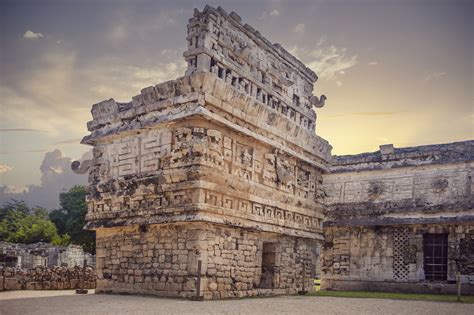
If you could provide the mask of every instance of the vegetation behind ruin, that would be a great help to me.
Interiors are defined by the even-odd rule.
[[[60,209],[50,210],[35,206],[31,207],[23,201],[12,200],[4,204],[0,207],[0,240],[14,243],[33,244],[31,243],[43,242],[66,246],[70,244],[81,245],[86,252],[95,253],[95,237],[93,232],[84,230],[86,209],[85,198],[85,188],[81,186],[75,186],[68,191],[59,195],[60,203]]]

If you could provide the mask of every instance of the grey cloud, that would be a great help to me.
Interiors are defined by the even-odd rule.
[[[1,130],[0,128],[0,132],[47,132],[44,130],[35,129],[23,128],[2,128]]]
[[[27,153],[43,153],[47,152],[47,149],[32,149],[28,150],[12,151],[0,151],[0,154],[4,155],[9,154]]]
[[[293,47],[290,51],[305,62],[308,66],[310,68],[316,72],[319,78],[330,80],[335,80],[339,81],[341,86],[342,83],[339,79],[340,76],[345,74],[347,70],[358,64],[357,55],[348,52],[346,48],[333,45],[326,45],[327,40],[326,36],[322,36],[312,49],[304,49],[297,47]]]
[[[293,32],[298,33],[304,33],[305,29],[305,24],[299,23],[301,24],[298,24],[294,27]]]
[[[12,167],[6,164],[0,164],[0,174],[7,172],[13,169],[12,168]]]
[[[429,83],[427,82],[438,80],[445,76],[446,76],[446,72],[442,72],[440,71],[438,72],[434,72],[429,74],[423,78],[422,82],[425,83]]]
[[[404,112],[390,111],[382,111],[378,112],[355,112],[332,115],[328,115],[324,117],[327,118],[333,118],[348,117],[352,117],[356,116],[361,117],[365,117],[384,116],[392,116],[397,115],[402,113]]]
[[[264,20],[268,17],[276,17],[280,16],[280,11],[277,9],[273,9],[266,11],[262,12],[262,14],[257,18],[260,20]]]
[[[28,30],[23,34],[23,38],[28,39],[37,39],[42,38],[45,36],[42,33],[38,32],[34,32],[30,30]]]
[[[22,191],[9,186],[0,186],[0,204],[12,199],[21,200],[26,202],[31,206],[40,206],[49,209],[54,209],[59,207],[59,193],[64,192],[68,190],[75,185],[85,185],[87,182],[87,176],[73,173],[70,166],[73,160],[72,158],[63,156],[61,150],[56,150],[46,153],[40,166],[41,176],[41,185],[30,185],[26,190]],[[91,158],[91,151],[87,151],[81,158],[82,160]]]
[[[121,58],[103,57],[89,61],[85,66],[77,61],[76,54],[72,51],[47,54],[39,57],[33,68],[29,69],[15,83],[8,85],[0,85],[0,93],[4,97],[0,101],[0,115],[5,118],[5,124],[20,126],[24,125],[35,126],[35,129],[18,128],[14,129],[2,129],[0,132],[26,131],[37,132],[43,131],[57,137],[66,132],[77,139],[85,133],[86,122],[90,119],[90,106],[95,103],[112,97],[118,100],[127,101],[134,95],[139,94],[142,88],[184,75],[185,63],[178,55],[179,60],[166,62],[154,61],[136,65],[128,63]]]
[[[77,138],[75,139],[65,140],[57,142],[56,142],[52,145],[67,144],[76,144],[81,143],[79,142],[83,139],[79,138]]]

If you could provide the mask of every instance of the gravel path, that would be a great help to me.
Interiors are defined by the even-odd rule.
[[[11,292],[0,292],[0,314],[123,314],[261,314],[271,315],[276,314],[381,314],[385,315],[394,314],[447,314],[451,315],[460,314],[474,314],[474,304],[463,304],[440,302],[390,300],[323,297],[310,297],[290,296],[267,298],[259,298],[196,302],[184,300],[124,295],[75,295],[73,291],[15,291]]]

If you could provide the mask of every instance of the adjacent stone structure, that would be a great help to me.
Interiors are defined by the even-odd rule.
[[[330,173],[324,176],[324,185],[328,207],[324,231],[325,239],[322,261],[322,288],[338,290],[370,290],[455,293],[456,272],[460,272],[464,293],[474,294],[474,185],[472,180],[474,163],[474,140],[456,143],[397,149],[390,145],[381,146],[378,152],[336,157]]]
[[[95,266],[95,256],[89,253],[84,252],[82,247],[78,245],[58,246],[42,242],[31,244],[21,244],[5,242],[0,242],[0,266],[7,267],[14,267],[22,269],[27,269],[42,266],[54,267],[55,266],[65,266],[67,267],[82,266],[85,259],[88,266]]]
[[[322,107],[326,98],[311,95],[318,76],[278,44],[272,44],[249,25],[243,24],[237,14],[207,6],[202,12],[196,10],[188,25],[188,49],[184,54],[188,64],[185,76],[172,81],[145,88],[128,103],[118,103],[112,99],[94,105],[92,109],[93,120],[88,123],[89,134],[81,142],[93,146],[93,160],[74,164],[72,169],[82,173],[90,169],[87,222],[87,228],[96,230],[98,283],[96,292],[135,293],[187,297],[195,297],[198,260],[202,262],[201,293],[205,299],[248,296],[263,294],[295,293],[303,288],[312,289],[311,274],[317,262],[323,236],[322,174],[328,170],[331,148],[328,142],[315,135],[316,115],[312,107]]]

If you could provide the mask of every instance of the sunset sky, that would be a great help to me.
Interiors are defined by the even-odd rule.
[[[380,144],[392,143],[397,147],[460,141],[474,138],[474,43],[472,33],[474,29],[474,1],[436,0],[365,1],[361,0],[325,1],[186,1],[182,0],[166,1],[4,1],[0,2],[0,116],[0,195],[8,196],[31,185],[36,189],[59,188],[85,181],[85,177],[72,178],[68,166],[71,158],[80,158],[89,148],[78,143],[86,133],[86,122],[91,119],[90,110],[92,104],[111,97],[118,101],[128,101],[144,87],[182,76],[185,66],[182,54],[186,47],[186,24],[195,7],[202,10],[206,3],[215,7],[220,5],[228,12],[234,11],[271,41],[280,43],[319,75],[314,94],[324,94],[329,98],[325,107],[317,110],[316,133],[332,143],[334,155],[350,154],[377,150]]]

